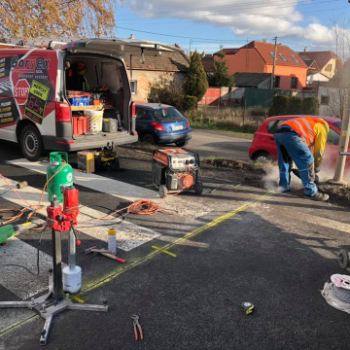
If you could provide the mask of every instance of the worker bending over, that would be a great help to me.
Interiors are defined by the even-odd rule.
[[[290,192],[290,170],[294,161],[299,170],[301,179],[304,186],[304,190],[305,196],[318,201],[325,201],[329,199],[329,195],[318,192],[318,188],[314,182],[315,177],[315,173],[319,172],[322,161],[328,135],[329,131],[329,127],[327,122],[320,118],[304,117],[289,120],[280,124],[275,133],[275,138],[278,154],[278,162],[280,173],[280,179],[279,186],[283,188],[283,192]],[[314,146],[314,155],[311,154],[309,147]]]

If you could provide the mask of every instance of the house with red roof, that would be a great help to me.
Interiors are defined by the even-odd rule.
[[[331,51],[317,51],[309,52],[305,50],[303,52],[299,53],[300,57],[304,60],[305,63],[309,62],[313,62],[316,66],[319,72],[330,79],[333,78],[337,71],[343,67],[343,62],[341,58]]]
[[[275,45],[265,42],[253,41],[238,49],[225,49],[225,59],[228,65],[230,74],[241,73],[272,73],[273,69],[274,51]],[[278,44],[275,65],[275,89],[292,90],[301,90],[306,86],[306,82],[308,67],[298,54],[287,46]]]

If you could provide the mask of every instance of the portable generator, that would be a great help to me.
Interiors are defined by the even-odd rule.
[[[153,180],[153,184],[158,188],[160,197],[163,198],[169,193],[173,193],[192,190],[197,194],[201,194],[203,190],[203,186],[199,179],[199,173],[200,163],[198,154],[184,149],[176,148],[178,149],[164,149],[156,150],[153,155],[152,172]]]

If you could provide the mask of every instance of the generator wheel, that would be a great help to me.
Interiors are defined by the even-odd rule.
[[[159,188],[159,194],[160,198],[165,198],[167,196],[168,192],[168,191],[166,187],[166,186],[161,185]]]
[[[338,263],[339,265],[342,269],[346,269],[349,265],[350,258],[349,253],[345,250],[343,249],[339,251],[338,256]]]
[[[199,195],[201,195],[203,191],[203,186],[202,182],[197,182],[195,185],[195,193]]]

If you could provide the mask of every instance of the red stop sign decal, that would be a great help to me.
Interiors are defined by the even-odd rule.
[[[21,105],[25,104],[29,93],[30,86],[27,80],[21,79],[19,79],[14,88],[14,96],[18,104]]]

